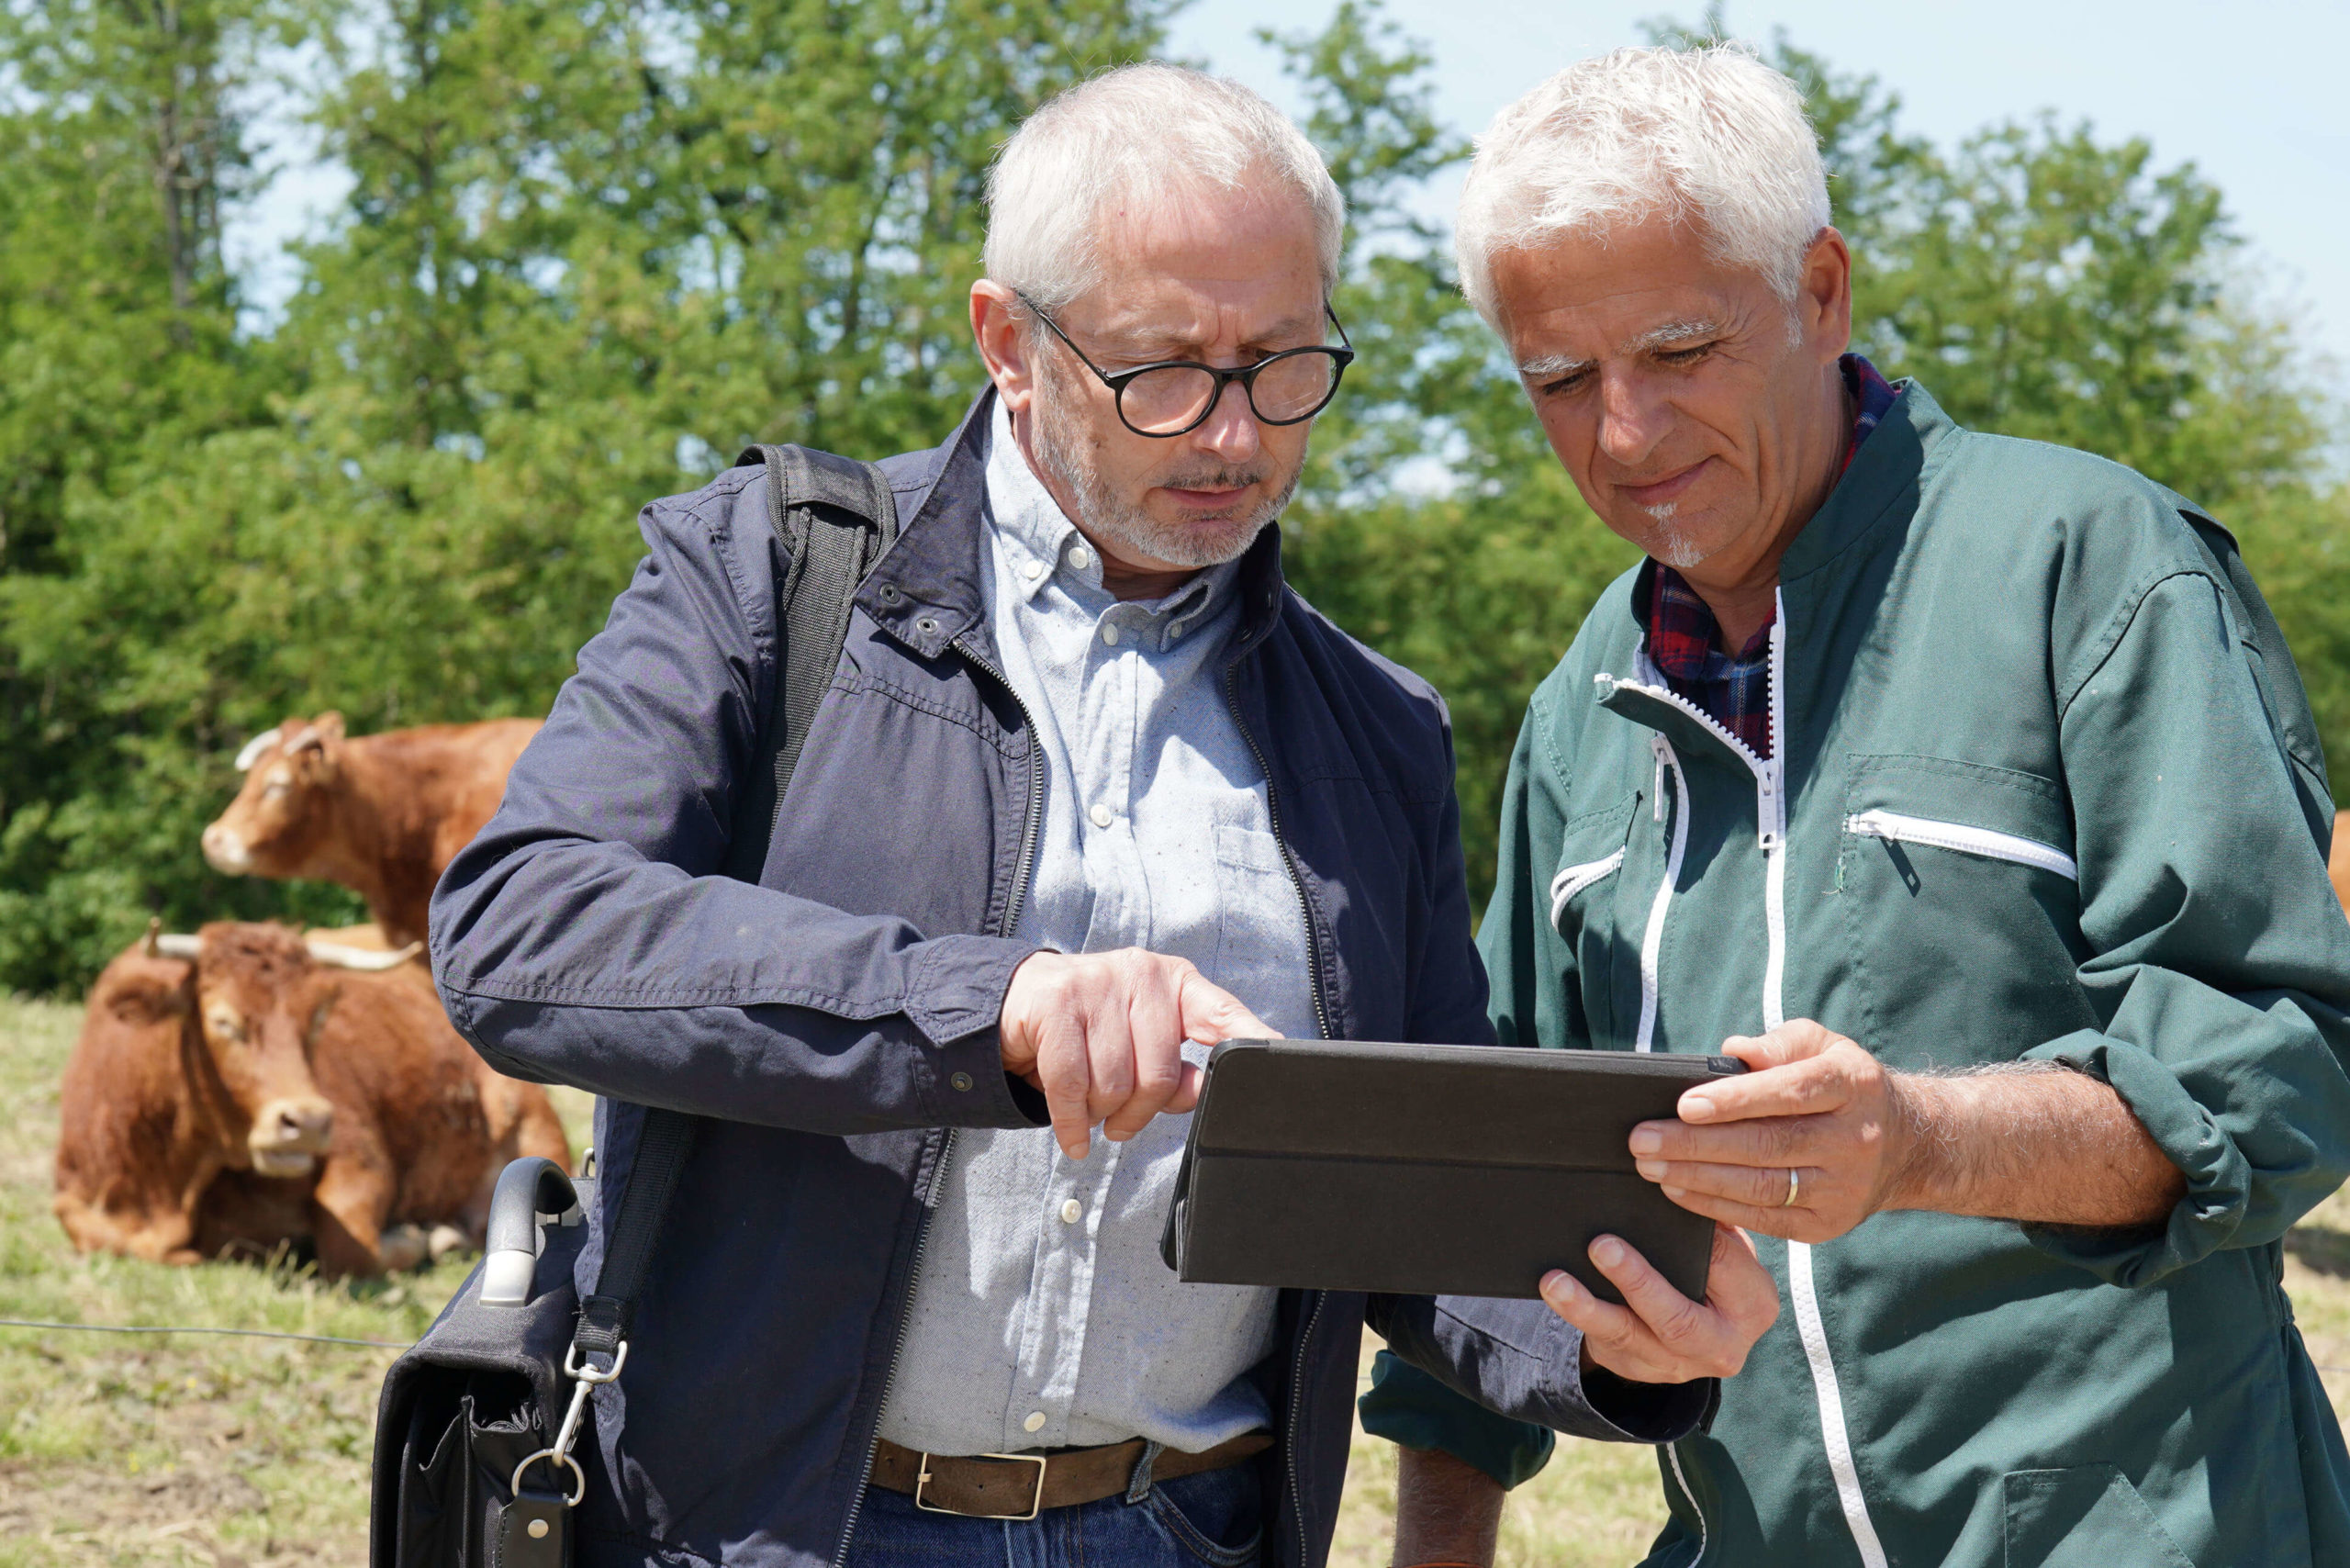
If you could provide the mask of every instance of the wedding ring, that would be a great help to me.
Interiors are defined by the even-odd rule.
[[[1790,1167],[1785,1172],[1788,1182],[1787,1192],[1779,1207],[1793,1207],[1797,1201],[1800,1186],[1798,1171]]]

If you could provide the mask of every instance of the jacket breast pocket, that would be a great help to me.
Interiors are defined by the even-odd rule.
[[[1633,895],[1628,880],[1639,875],[1628,834],[1643,797],[1635,790],[1613,804],[1573,817],[1564,824],[1557,861],[1548,887],[1548,913],[1573,969],[1565,987],[1572,1013],[1579,1002],[1583,1017],[1561,1020],[1565,1038],[1585,1037],[1596,1047],[1629,1048],[1630,1039],[1620,1038],[1615,993],[1619,970],[1638,976],[1638,924],[1628,925],[1625,913]]]
[[[1851,965],[1863,993],[1871,1047],[1884,1058],[1906,1066],[2006,1059],[2046,1039],[2099,1024],[2077,973],[2087,950],[2080,934],[2078,878],[2067,801],[2058,785],[2029,774],[1946,759],[1908,756],[1858,756],[1844,805],[1830,902],[1841,907]]]

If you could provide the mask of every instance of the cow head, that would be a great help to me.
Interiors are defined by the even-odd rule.
[[[229,874],[280,878],[304,875],[330,829],[328,802],[340,775],[345,725],[341,714],[329,711],[312,719],[291,718],[250,740],[236,761],[247,778],[238,795],[201,836],[202,852],[214,868]]]
[[[300,936],[274,924],[216,923],[202,926],[196,939],[196,1024],[224,1096],[225,1132],[242,1155],[230,1161],[273,1178],[308,1175],[329,1147],[334,1113],[311,1075],[310,1048],[334,1001],[334,988],[317,969]]]

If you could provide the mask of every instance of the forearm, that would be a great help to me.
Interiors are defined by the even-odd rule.
[[[1483,1568],[1494,1561],[1505,1492],[1484,1472],[1441,1450],[1402,1448],[1400,1454],[1396,1525],[1393,1562],[1399,1568],[1423,1564],[1465,1564]]]
[[[2055,1065],[2020,1063],[1953,1075],[1896,1074],[1891,1081],[1909,1148],[1881,1208],[1926,1210],[2048,1225],[2113,1228],[2163,1221],[2185,1193],[2187,1182],[2112,1088],[2090,1076]]]

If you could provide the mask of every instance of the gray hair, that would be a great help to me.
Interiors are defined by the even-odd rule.
[[[1718,262],[1759,271],[1783,300],[1792,301],[1800,283],[1803,257],[1831,218],[1823,163],[1796,85],[1740,44],[1721,44],[1696,50],[1625,49],[1571,65],[1502,111],[1480,139],[1460,199],[1455,245],[1464,293],[1488,323],[1499,328],[1492,275],[1493,256],[1572,232],[1594,234],[1662,217],[1696,231]]]
[[[1067,89],[1036,110],[1004,144],[989,174],[984,268],[990,279],[1022,292],[1048,311],[1063,307],[1098,283],[1101,272],[1100,234],[1102,211],[1116,196],[1146,206],[1190,187],[1241,190],[1266,179],[1296,194],[1314,221],[1326,296],[1337,283],[1345,216],[1343,198],[1319,154],[1294,124],[1260,95],[1234,82],[1161,62],[1124,66]]]

